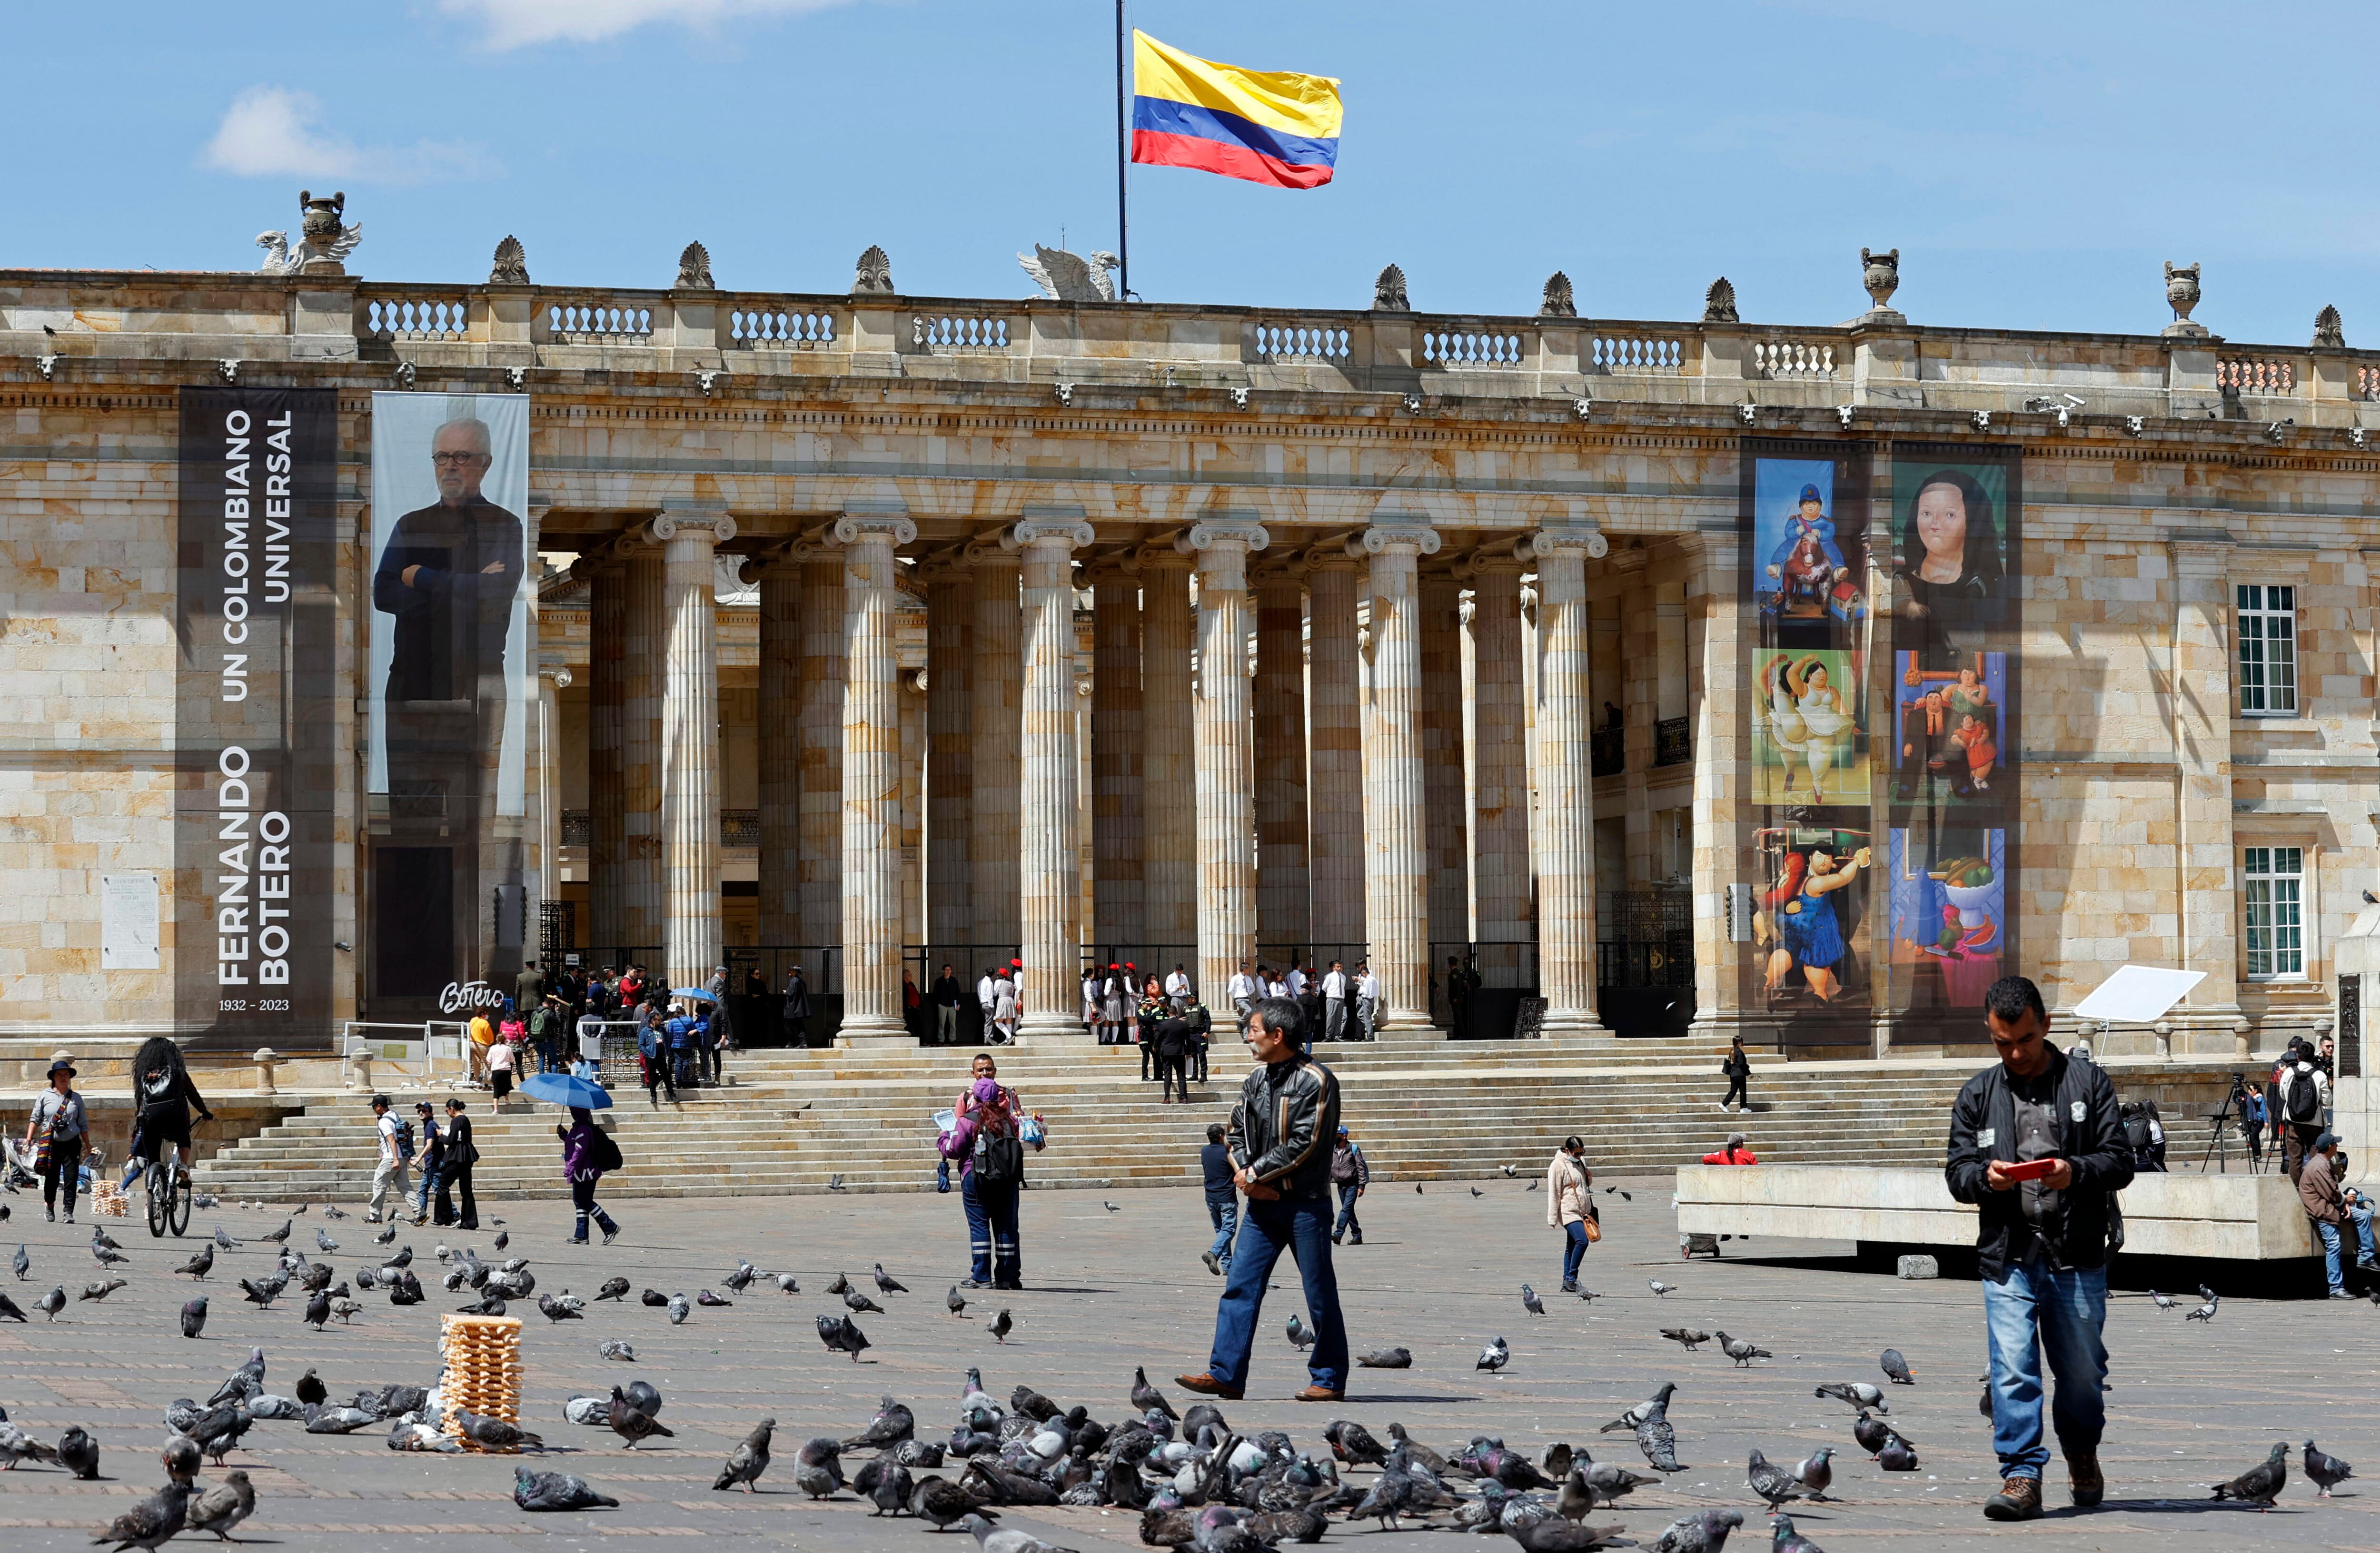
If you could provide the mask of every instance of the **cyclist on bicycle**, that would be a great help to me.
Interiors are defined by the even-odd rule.
[[[171,1143],[179,1150],[173,1158],[176,1169],[186,1170],[191,1145],[191,1107],[195,1107],[200,1120],[212,1121],[213,1115],[191,1080],[178,1046],[167,1037],[154,1037],[144,1042],[136,1054],[133,1064],[134,1096],[139,1120],[134,1158],[153,1164],[164,1158],[164,1147]]]

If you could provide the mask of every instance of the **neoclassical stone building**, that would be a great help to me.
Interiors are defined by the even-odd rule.
[[[2373,702],[2380,535],[2380,354],[2348,349],[2328,309],[2310,346],[2239,346],[2190,322],[2195,273],[2173,278],[2178,322],[2156,335],[1935,329],[1889,309],[1893,261],[1867,261],[1872,308],[1839,327],[1743,323],[1725,281],[1693,323],[1584,320],[1558,275],[1539,310],[1460,318],[1414,310],[1392,266],[1364,310],[909,297],[872,249],[847,294],[766,295],[719,288],[698,249],[671,289],[539,286],[510,240],[485,284],[382,284],[320,257],[282,273],[0,271],[0,679],[8,710],[0,774],[0,1015],[18,1035],[212,1027],[189,989],[219,919],[178,914],[174,812],[209,777],[176,715],[192,649],[177,587],[177,394],[196,387],[322,389],[335,397],[336,467],[322,875],[328,1017],[271,1037],[299,1048],[345,1018],[419,1022],[442,1011],[375,984],[375,857],[393,833],[390,800],[366,791],[374,394],[526,394],[535,683],[517,811],[492,819],[524,871],[454,976],[507,987],[525,952],[643,961],[675,986],[751,965],[774,988],[797,962],[845,1039],[905,1039],[901,976],[1021,958],[1027,1037],[1078,1038],[1081,965],[1186,965],[1213,994],[1242,962],[1370,962],[1392,1039],[1450,1033],[1449,960],[1476,975],[1459,1034],[1600,1042],[1687,1029],[1830,1056],[1972,1043],[1979,983],[2022,967],[2067,1009],[2119,964],[2186,965],[2206,977],[2159,1026],[2102,1032],[2112,1049],[2227,1056],[2340,1019],[2329,953],[2380,862]],[[153,956],[140,949],[140,876],[161,880]]]

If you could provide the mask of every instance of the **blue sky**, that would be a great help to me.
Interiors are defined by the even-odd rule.
[[[2202,322],[2233,339],[2302,345],[2322,304],[2342,308],[2350,345],[2380,345],[2380,251],[2368,127],[2380,11],[2369,6],[1717,4],[1659,6],[1133,0],[1131,20],[1177,46],[1239,64],[1341,76],[1347,112],[1337,183],[1316,192],[1280,191],[1164,167],[1133,171],[1133,286],[1148,299],[1361,308],[1380,264],[1402,262],[1418,310],[1531,312],[1548,272],[1566,270],[1590,318],[1692,319],[1711,277],[1729,275],[1749,322],[1837,322],[1862,309],[1857,249],[1900,248],[1903,285],[1894,304],[1925,324],[2149,332],[2165,323],[2160,261],[2206,264]],[[539,282],[667,285],[686,240],[705,240],[722,286],[841,292],[861,248],[880,242],[913,295],[1022,296],[1031,288],[1013,256],[1037,240],[1087,249],[1114,245],[1113,42],[1108,0],[410,0],[407,4],[118,3],[19,6],[11,20],[11,89],[0,109],[14,154],[0,219],[0,267],[251,268],[260,229],[295,226],[297,188],[341,187],[367,235],[350,267],[375,279],[480,280],[497,239],[517,233]]]

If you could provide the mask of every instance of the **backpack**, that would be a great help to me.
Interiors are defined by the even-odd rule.
[[[2151,1137],[2148,1120],[2145,1113],[2136,1112],[2124,1122],[2124,1129],[2130,1149],[2137,1161],[2145,1161],[2150,1158]]]
[[[2292,1071],[2286,1105],[2289,1119],[2294,1123],[2310,1124],[2318,1121],[2320,1098],[2312,1072],[2299,1073]]]
[[[979,1128],[975,1138],[973,1150],[974,1172],[980,1183],[988,1184],[1006,1184],[1021,1182],[1024,1169],[1024,1151],[1022,1142],[1014,1132],[1002,1131],[996,1134]]]
[[[587,1156],[587,1163],[598,1172],[608,1172],[621,1169],[625,1163],[623,1155],[614,1138],[607,1132],[599,1127],[591,1129]]]
[[[395,1146],[398,1159],[410,1159],[415,1151],[415,1138],[412,1122],[408,1120],[400,1120],[395,1130]]]

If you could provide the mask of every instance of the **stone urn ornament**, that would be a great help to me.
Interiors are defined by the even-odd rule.
[[[2165,329],[2166,335],[2204,336],[2210,331],[2191,320],[2191,313],[2201,298],[2201,264],[2194,262],[2186,266],[2177,266],[2170,261],[2165,261],[2166,297],[2175,314],[2175,322]]]
[[[1864,286],[1871,297],[1875,313],[1892,313],[1888,304],[1899,285],[1898,264],[1899,253],[1897,247],[1880,255],[1864,247],[1861,251]]]

